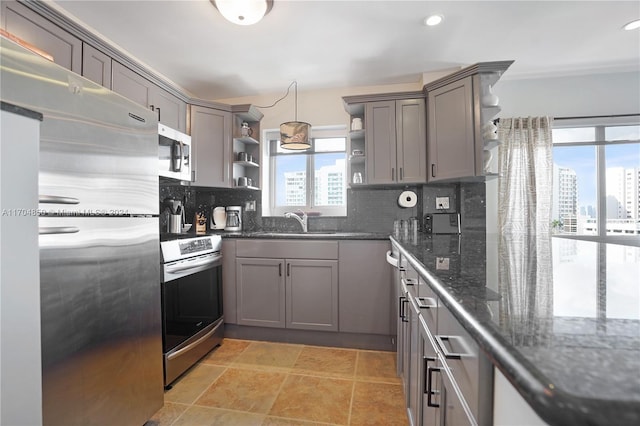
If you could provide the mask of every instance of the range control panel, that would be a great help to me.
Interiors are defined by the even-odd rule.
[[[180,254],[183,255],[198,253],[204,251],[209,251],[213,249],[213,245],[211,239],[206,238],[204,239],[198,239],[188,240],[179,243]]]

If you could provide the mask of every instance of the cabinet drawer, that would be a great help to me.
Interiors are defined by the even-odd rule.
[[[490,383],[488,379],[491,369],[485,356],[481,353],[477,344],[454,317],[446,307],[441,304],[438,308],[437,331],[434,337],[439,348],[443,359],[474,416],[479,420],[480,411],[484,412],[486,407],[482,406],[483,396],[479,394],[481,388],[485,394]]]
[[[236,247],[236,256],[241,257],[279,258],[294,259],[317,259],[338,260],[338,241],[320,241],[306,242],[308,241],[253,239],[238,239]]]

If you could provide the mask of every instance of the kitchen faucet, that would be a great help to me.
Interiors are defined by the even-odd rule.
[[[302,232],[304,233],[308,232],[308,216],[304,211],[300,210],[298,211],[303,214],[301,216],[295,212],[286,212],[284,215],[285,218],[293,218],[297,220],[301,224],[302,228]]]

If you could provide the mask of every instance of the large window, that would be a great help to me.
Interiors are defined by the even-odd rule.
[[[280,147],[277,132],[269,132],[267,136],[269,143],[269,215],[281,216],[288,211],[295,211],[299,209],[328,216],[346,216],[346,190],[347,186],[346,169],[346,131],[333,129],[314,130],[312,132],[312,146],[309,150],[301,151],[286,150]]]
[[[637,238],[640,233],[640,184],[640,116],[622,117],[623,123],[615,123],[613,118],[595,119],[555,120],[553,130],[554,186],[553,197],[552,226],[557,234],[572,236],[590,236],[596,239],[605,239],[609,236],[625,236]]]

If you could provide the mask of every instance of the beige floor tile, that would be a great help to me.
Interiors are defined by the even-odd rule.
[[[321,423],[299,420],[268,416],[263,420],[262,426],[319,426],[332,425],[329,423]]]
[[[196,405],[260,413],[268,413],[274,402],[281,386],[286,377],[283,373],[268,371],[228,368],[201,396],[195,403]]]
[[[205,390],[225,371],[224,367],[199,363],[193,368],[180,378],[173,384],[173,388],[164,393],[165,402],[172,402],[188,404],[192,404],[204,390]]]
[[[269,413],[274,416],[319,422],[346,424],[348,420],[350,402],[353,384],[351,380],[318,377],[289,374],[283,385],[279,394]]]
[[[401,384],[362,382],[356,382],[354,390],[351,412],[350,425],[356,426],[363,425],[400,426],[404,426],[408,425],[408,419],[406,415],[404,396]]]
[[[212,351],[200,361],[203,363],[219,365],[227,365],[234,361],[251,343],[248,341],[225,338],[220,346]]]
[[[391,383],[400,383],[400,379],[397,377],[395,363],[396,354],[393,352],[367,351],[358,351],[358,355],[356,371],[356,380],[373,381],[379,381]]]
[[[235,360],[232,365],[252,368],[267,369],[279,369],[285,371],[289,371],[296,361],[303,347],[302,345],[298,345],[264,342],[252,342]]]
[[[329,348],[309,346],[305,346],[300,353],[295,364],[294,364],[292,373],[305,373],[309,374],[352,379],[354,375],[356,362],[357,352],[354,350],[348,350],[336,348]]]
[[[264,415],[259,415],[251,413],[240,412],[197,406],[192,406],[171,426],[257,426],[261,425],[264,419]]]
[[[167,426],[172,425],[175,420],[184,412],[189,408],[190,405],[173,403],[169,402],[165,402],[163,407],[157,412],[154,415],[150,420],[154,426]]]

